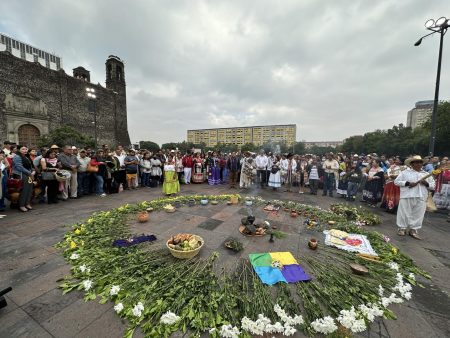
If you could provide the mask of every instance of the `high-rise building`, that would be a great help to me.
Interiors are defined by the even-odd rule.
[[[58,70],[62,68],[62,58],[52,53],[47,52],[15,39],[10,37],[4,33],[0,33],[0,51],[6,51],[19,58],[32,62],[38,62],[43,66],[54,70]]]
[[[289,124],[287,125],[276,125],[258,126],[238,127],[191,130],[187,130],[187,141],[191,143],[198,144],[204,143],[209,147],[213,147],[219,143],[226,144],[236,144],[240,146],[247,143],[252,143],[256,145],[262,145],[270,142],[277,143],[285,143],[289,146],[293,145],[296,141],[296,124]]]
[[[408,110],[407,117],[407,121],[406,126],[411,128],[414,129],[419,126],[428,119],[431,114],[432,114],[434,101],[432,100],[427,100],[425,101],[419,101],[415,103],[415,107],[409,111]]]

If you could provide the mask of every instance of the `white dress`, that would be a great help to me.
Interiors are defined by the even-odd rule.
[[[268,184],[268,186],[275,188],[277,188],[281,187],[281,179],[280,168],[280,164],[281,163],[277,162],[273,164],[271,168],[275,166],[279,168],[279,170],[275,173],[272,172],[272,169],[270,172]]]

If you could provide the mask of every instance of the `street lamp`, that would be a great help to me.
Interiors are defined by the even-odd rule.
[[[93,112],[94,118],[94,139],[95,149],[97,149],[97,122],[96,103],[96,99],[95,90],[96,89],[87,87],[86,90],[87,96],[89,101],[88,102],[88,110],[89,112]]]
[[[430,19],[425,22],[426,29],[432,31],[432,32],[420,38],[413,46],[419,46],[424,38],[436,33],[440,33],[440,41],[438,61],[437,74],[436,80],[434,102],[432,115],[432,119],[431,132],[429,144],[429,155],[433,157],[434,151],[435,142],[436,134],[436,119],[438,103],[440,82],[441,64],[442,56],[443,38],[447,30],[450,26],[450,20],[445,17],[442,17],[437,20]]]

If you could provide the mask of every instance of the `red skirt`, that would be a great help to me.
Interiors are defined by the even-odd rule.
[[[382,199],[381,207],[386,209],[388,211],[396,211],[399,203],[400,195],[400,187],[396,186],[394,182],[390,182],[385,185],[384,189],[384,193]]]

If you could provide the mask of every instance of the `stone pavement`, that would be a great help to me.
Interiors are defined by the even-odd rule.
[[[14,290],[7,295],[8,306],[0,310],[0,337],[121,337],[126,326],[114,312],[111,303],[101,305],[92,301],[85,303],[81,292],[72,292],[63,296],[61,290],[57,288],[58,281],[69,272],[69,267],[53,245],[59,241],[67,230],[64,226],[86,218],[94,211],[105,210],[125,204],[162,197],[160,189],[145,188],[100,198],[94,196],[60,203],[56,206],[35,205],[35,210],[24,214],[14,211],[3,212],[8,216],[0,220],[0,289],[11,285]],[[430,273],[433,280],[420,280],[427,288],[414,288],[412,301],[391,307],[398,316],[397,320],[383,320],[372,325],[371,329],[360,337],[415,337],[450,337],[450,283],[450,251],[448,231],[450,227],[445,214],[427,214],[424,221],[423,240],[417,241],[408,236],[396,237],[395,217],[378,209],[371,209],[382,217],[383,223],[373,229],[389,236],[395,245],[412,257],[418,265]],[[220,250],[219,265],[232,267],[240,256],[244,256],[249,252],[274,250],[289,250],[297,254],[306,254],[306,244],[308,236],[301,236],[302,218],[293,219],[280,212],[277,216],[270,216],[272,222],[278,225],[280,230],[298,236],[289,236],[272,244],[265,239],[239,237],[246,249],[237,255],[225,252],[222,246],[225,239],[231,235],[238,237],[236,226],[247,211],[243,206],[208,205],[195,207],[183,207],[174,214],[154,213],[150,215],[150,221],[145,224],[131,223],[135,232],[153,233],[163,240],[178,231],[193,231],[206,239],[206,246],[200,253],[205,256],[214,250]],[[294,193],[274,192],[268,189],[237,192],[248,193],[266,198],[289,199],[326,208],[332,203],[340,202],[340,198],[334,198]],[[219,194],[235,192],[224,186],[203,185],[182,186],[182,194]],[[257,220],[267,216],[261,211],[256,211]],[[143,336],[138,332],[135,337]]]

